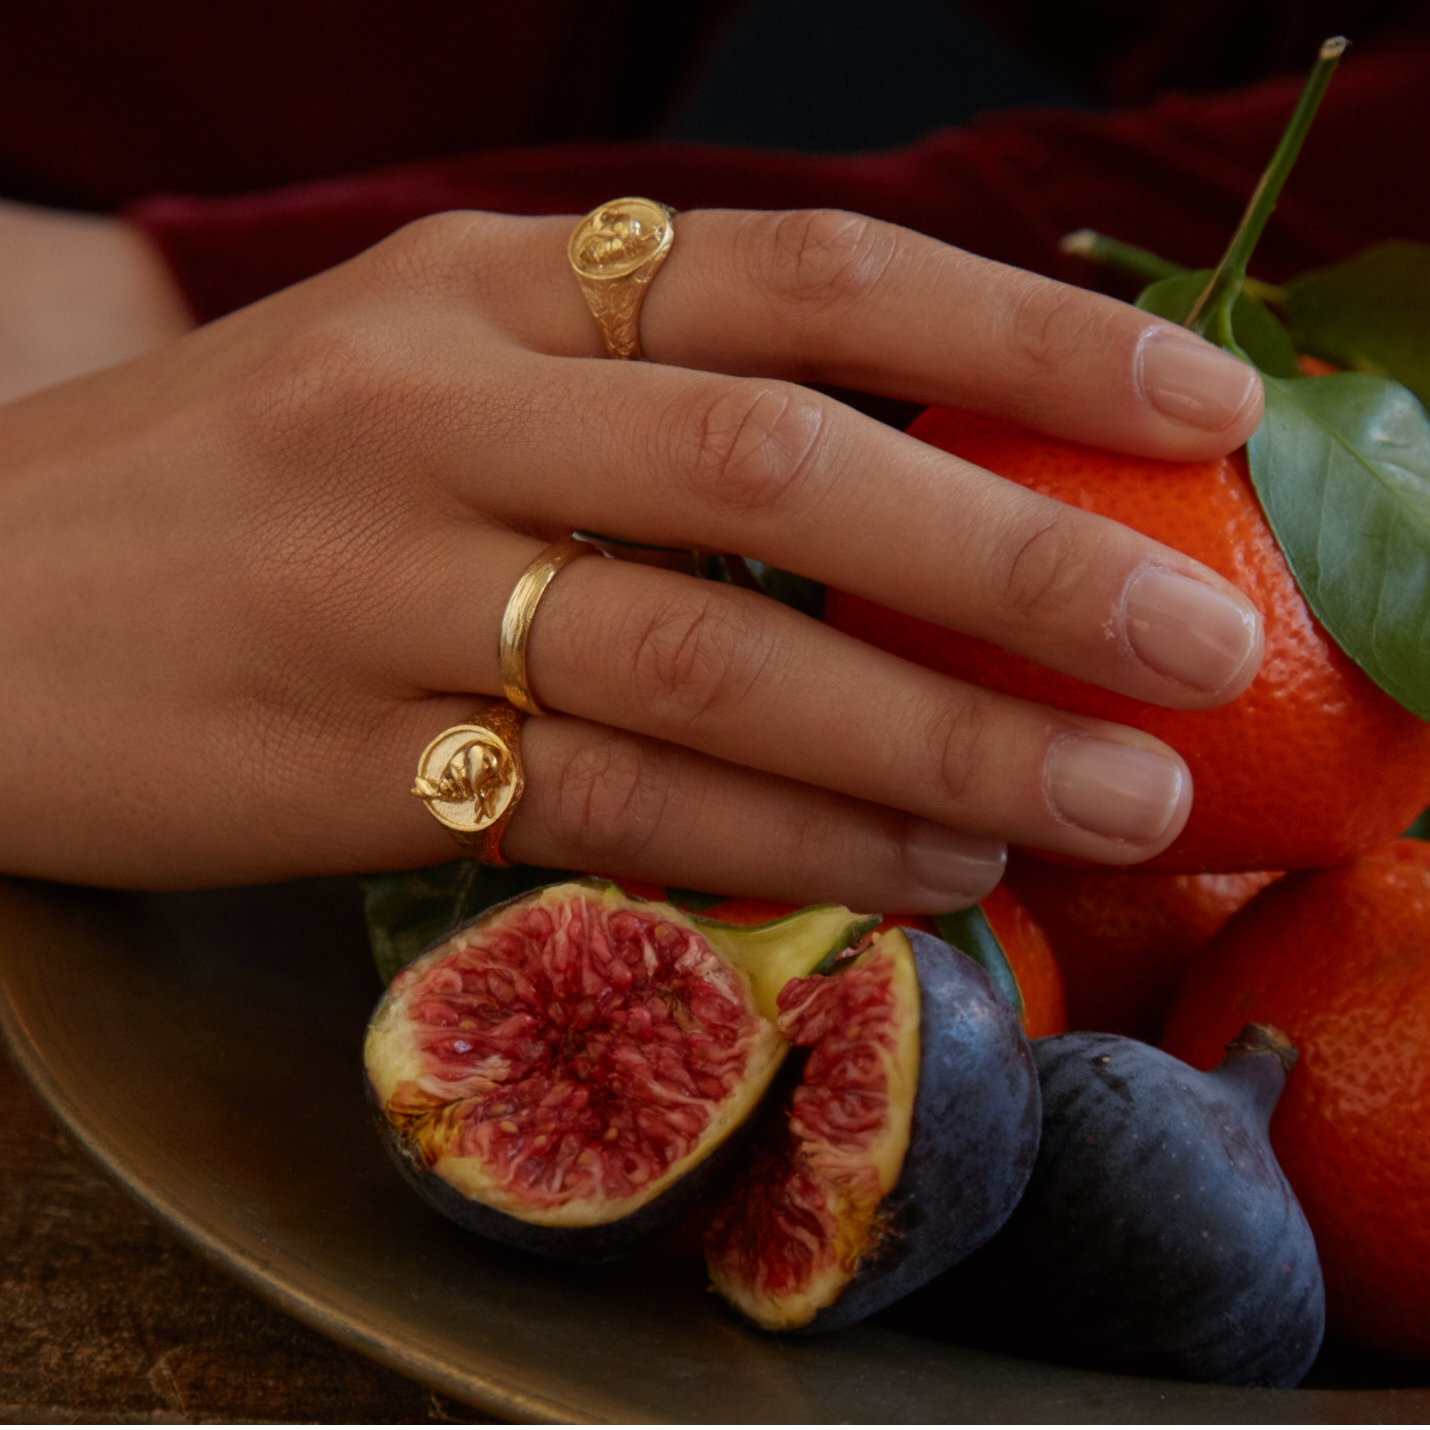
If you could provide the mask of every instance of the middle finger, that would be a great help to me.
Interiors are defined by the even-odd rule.
[[[639,542],[741,552],[988,641],[1054,669],[1140,700],[1190,709],[1213,705],[1236,696],[1256,673],[1262,643],[1259,613],[1243,595],[1211,569],[1114,521],[1044,497],[869,419],[842,404],[795,384],[639,364],[545,357],[512,350],[499,370],[485,374],[487,402],[497,392],[509,419],[488,434],[479,473],[454,449],[447,478],[475,507],[517,528],[563,531],[580,526]]]

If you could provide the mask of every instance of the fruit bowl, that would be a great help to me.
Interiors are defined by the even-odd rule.
[[[380,990],[366,945],[356,884],[340,880],[181,895],[126,895],[0,880],[0,1019],[15,1056],[55,1113],[114,1177],[190,1244],[302,1321],[476,1409],[508,1419],[572,1422],[710,1421],[1419,1422],[1430,1420],[1430,1387],[1261,1391],[1143,1380],[1078,1371],[954,1346],[894,1324],[866,1324],[821,1338],[777,1338],[743,1327],[706,1292],[700,1266],[656,1254],[611,1267],[564,1267],[472,1238],[414,1199],[388,1161],[370,1124],[360,1073],[363,1027]]]

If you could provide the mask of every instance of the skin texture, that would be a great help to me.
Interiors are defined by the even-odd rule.
[[[1254,674],[1261,644],[1257,616],[1224,579],[1115,523],[1047,501],[876,423],[801,385],[816,381],[1001,412],[1062,435],[1166,458],[1210,458],[1242,443],[1260,414],[1255,376],[1150,316],[851,214],[688,212],[641,319],[648,364],[606,362],[563,253],[573,220],[450,213],[414,223],[350,263],[181,338],[162,282],[143,326],[108,313],[109,338],[70,342],[70,371],[150,351],[0,406],[0,658],[8,675],[0,707],[0,868],[21,874],[141,888],[197,886],[439,862],[453,846],[409,791],[417,754],[436,732],[471,713],[474,695],[499,693],[494,632],[516,576],[543,546],[580,527],[652,544],[737,550],[996,641],[1145,700],[1198,709],[1233,697]],[[532,689],[553,714],[526,726],[527,792],[502,845],[509,859],[763,896],[926,911],[966,904],[993,887],[1009,839],[1093,860],[1132,863],[1165,848],[1187,820],[1191,779],[1172,750],[1142,733],[973,689],[870,648],[752,594],[629,563],[578,561],[545,596],[528,648]],[[1130,577],[1149,569],[1182,574],[1223,602],[1246,642],[1217,678],[1194,688],[1140,656],[1121,632]],[[111,257],[143,287],[152,260],[118,227]],[[1056,808],[1054,764],[1077,786],[1078,821]],[[35,355],[33,374],[48,383],[65,367]],[[1186,623],[1173,620],[1163,643],[1186,643]]]

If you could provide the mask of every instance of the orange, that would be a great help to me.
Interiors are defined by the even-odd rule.
[[[1172,464],[1111,453],[1038,435],[1005,421],[947,409],[929,409],[909,429],[914,435],[1046,495],[1111,517],[1203,562],[1243,589],[1264,615],[1267,649],[1259,676],[1237,701],[1207,712],[1170,710],[1117,695],[1003,652],[995,646],[831,589],[826,618],[846,632],[952,676],[1049,705],[1138,727],[1167,742],[1185,758],[1193,774],[1195,797],[1189,824],[1171,847],[1144,867],[1177,872],[1227,872],[1331,866],[1394,837],[1430,802],[1430,723],[1422,722],[1377,688],[1333,642],[1310,613],[1262,516],[1241,452],[1217,461]]]
[[[1035,1038],[1065,1031],[1068,1026],[1061,973],[1047,936],[1024,905],[1001,884],[980,904],[989,924],[997,937],[1020,991],[1024,1007],[1022,1020],[1027,1037]],[[729,899],[702,911],[703,916],[738,925],[765,923],[794,911],[797,905],[757,899]],[[938,930],[932,917],[920,915],[896,915],[885,918],[880,927],[908,926],[936,935]],[[641,897],[663,897],[663,891],[647,893],[648,886],[621,880],[622,887]]]
[[[1010,860],[1006,881],[1046,932],[1065,986],[1068,1024],[1076,1030],[1118,1033],[1151,1042],[1158,1039],[1184,968],[1243,904],[1278,875],[1267,872],[1232,874],[1154,874],[1135,869],[1067,867],[1016,854]]]
[[[1004,882],[982,901],[981,907],[1000,943],[1019,986],[1024,1005],[1023,1022],[1028,1038],[1036,1038],[1064,1032],[1069,1027],[1062,972],[1054,948],[1039,922],[1025,905]]]
[[[1220,1061],[1223,1046],[1247,1021],[1268,1022],[1283,1030],[1301,1052],[1271,1123],[1272,1144],[1313,1228],[1326,1277],[1329,1323],[1343,1337],[1395,1355],[1430,1360],[1430,844],[1400,840],[1341,868],[1289,875],[1263,891],[1230,921],[1186,974],[1163,1036],[1166,1050],[1205,1070]]]

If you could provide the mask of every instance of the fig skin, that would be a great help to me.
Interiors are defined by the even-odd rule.
[[[840,1329],[862,1320],[938,1275],[991,1237],[1015,1207],[1034,1166],[1041,1122],[1038,1082],[1031,1050],[1017,1013],[983,968],[941,939],[916,929],[894,928],[876,934],[872,948],[892,952],[917,990],[917,1015],[910,1001],[895,1004],[916,1047],[904,1073],[892,1078],[881,1137],[893,1129],[904,1139],[883,1174],[894,1183],[877,1202],[872,1222],[842,1223],[843,1236],[870,1235],[868,1245],[846,1248],[834,1263],[784,1292],[751,1285],[722,1250],[727,1239],[780,1234],[741,1217],[741,1180],[772,1176],[767,1159],[757,1155],[736,1177],[733,1203],[717,1213],[718,1240],[710,1247],[712,1282],[737,1311],[768,1331],[808,1333]],[[776,1149],[789,1137],[792,1109],[783,1097],[768,1108],[757,1138]],[[769,1247],[771,1258],[783,1258],[779,1243]],[[784,1169],[783,1153],[777,1153],[773,1166]]]
[[[1020,1201],[1035,1166],[1042,1120],[1039,1083],[1031,1048],[1016,1012],[982,967],[935,935],[902,928],[913,950],[920,988],[920,1063],[908,1148],[898,1182],[881,1204],[888,1228],[871,1256],[863,1263],[836,1302],[820,1311],[801,1331],[822,1332],[848,1327],[887,1307],[969,1256],[1003,1226]]]
[[[1113,1034],[1072,1033],[1035,1041],[1033,1047],[1043,1093],[1044,1126],[1037,1166],[1022,1202],[998,1236],[929,1292],[959,1331],[1024,1354],[1100,1369],[1170,1379],[1288,1388],[1300,1383],[1318,1352],[1325,1327],[1324,1287],[1311,1229],[1269,1145],[1268,1124],[1295,1052],[1281,1034],[1249,1025],[1218,1069],[1205,1074],[1146,1044]]]

